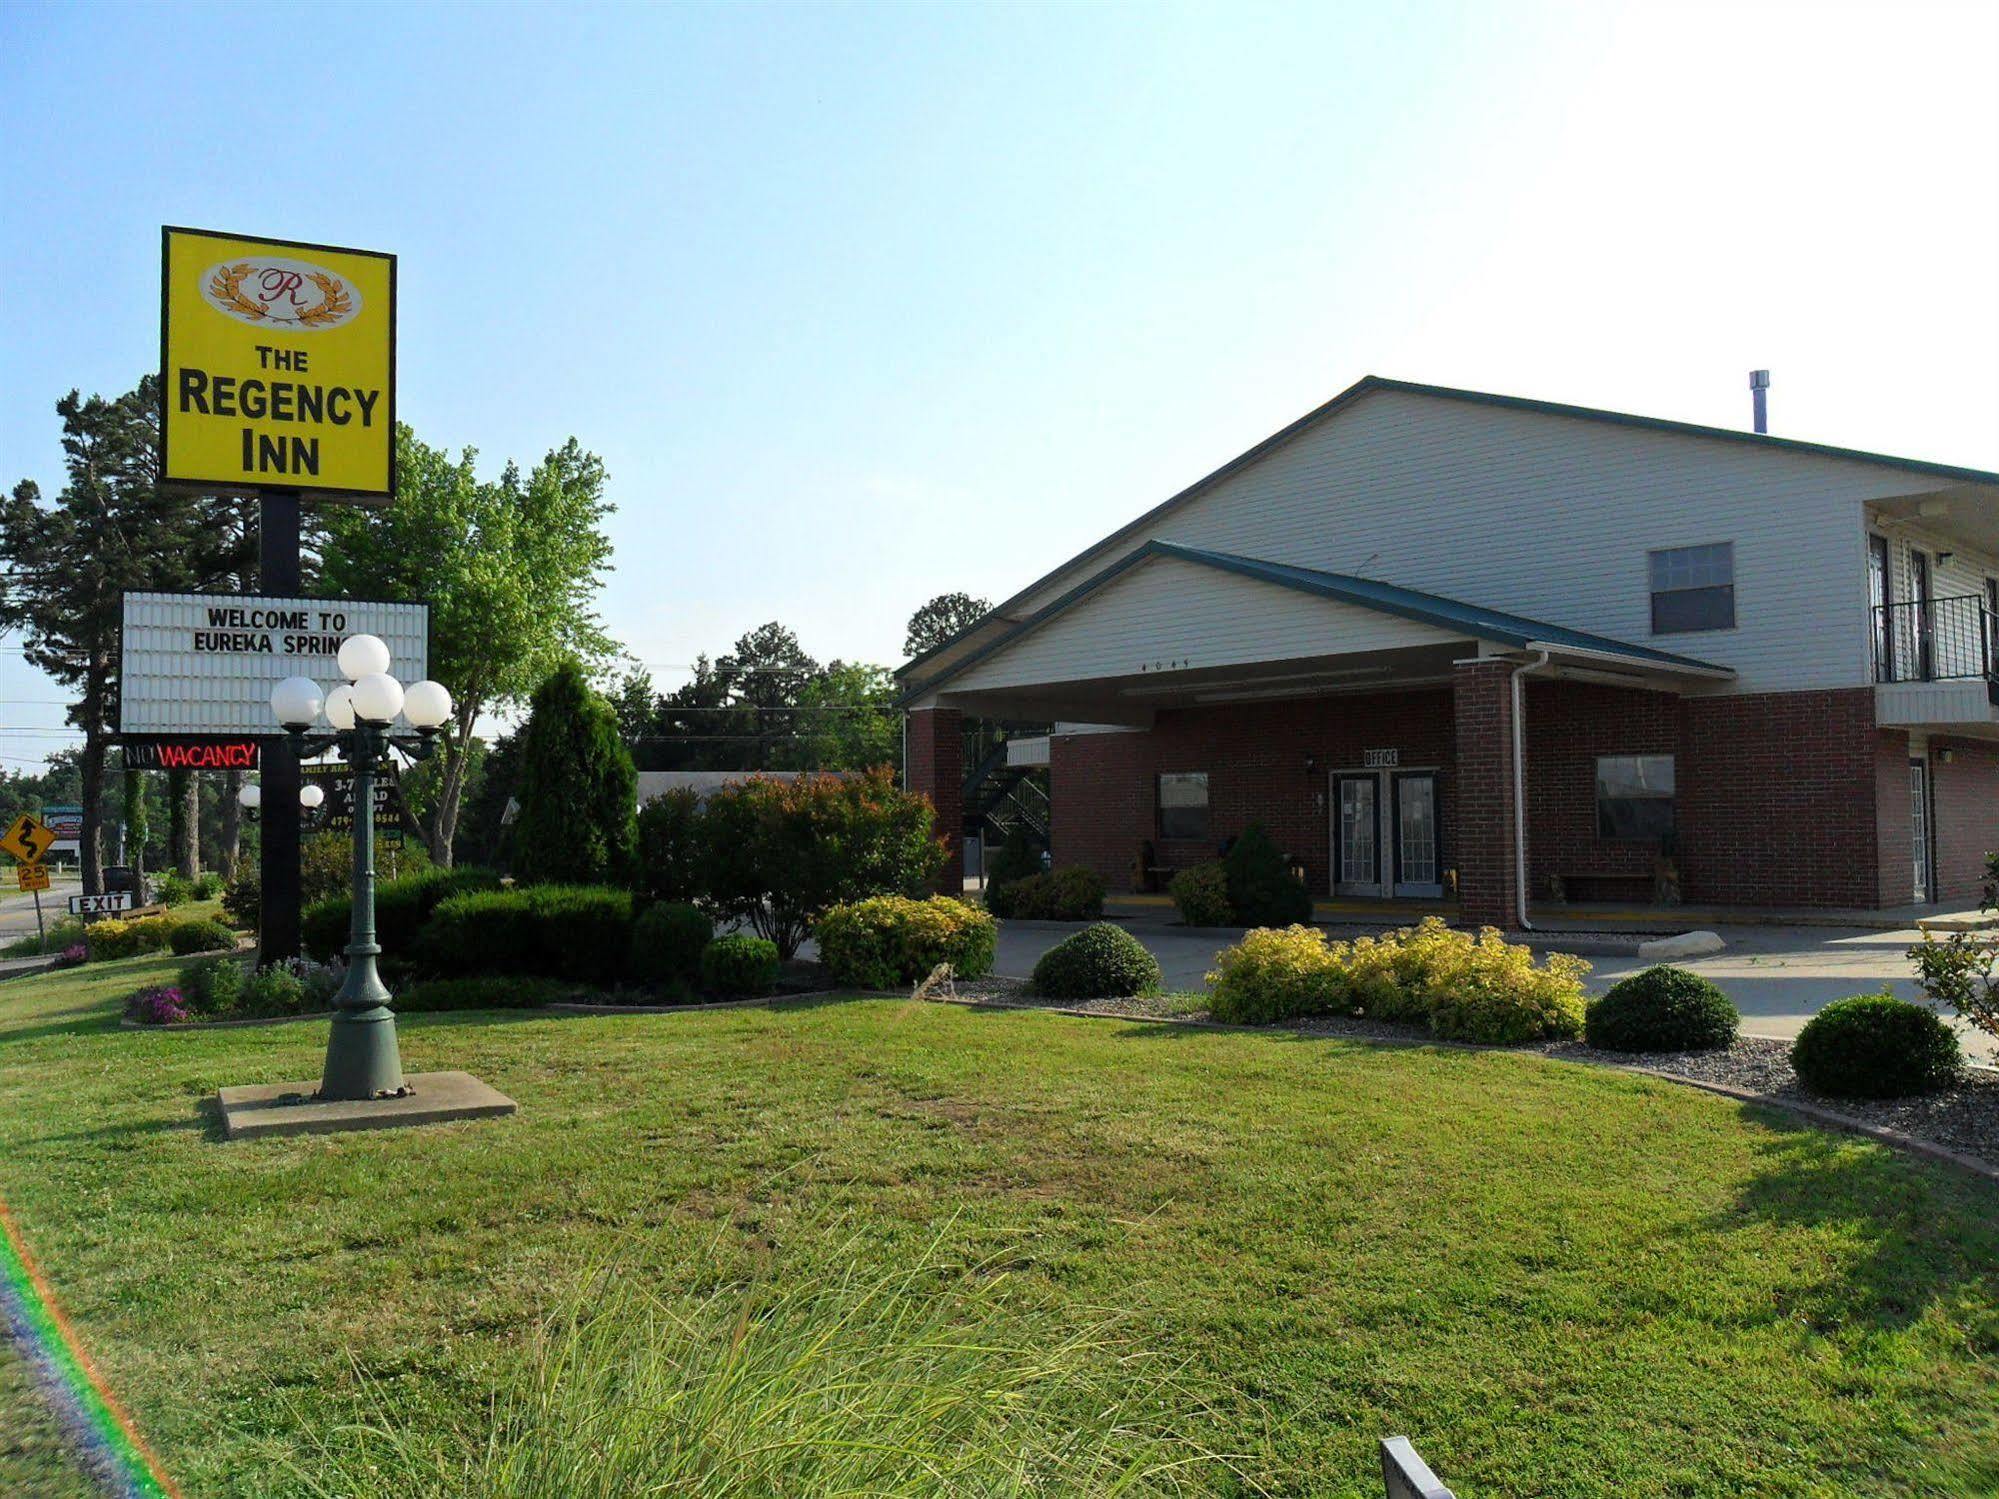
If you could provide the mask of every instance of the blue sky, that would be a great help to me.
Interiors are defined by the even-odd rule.
[[[777,617],[821,656],[893,661],[914,605],[953,587],[998,598],[1368,372],[1745,426],[1748,368],[1771,366],[1775,432],[1999,469],[1999,6],[1352,4],[1262,6],[6,7],[0,29],[0,482],[61,483],[54,399],[66,389],[124,390],[157,358],[158,225],[169,222],[390,250],[401,256],[400,412],[428,441],[530,460],[572,433],[609,462],[619,559],[603,614],[637,659],[668,668]],[[1,765],[39,757],[51,743],[17,731],[61,722],[54,689],[0,649]]]

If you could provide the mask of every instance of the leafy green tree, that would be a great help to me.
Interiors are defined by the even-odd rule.
[[[900,768],[901,716],[896,706],[899,693],[890,670],[881,666],[834,662],[802,685],[797,697],[798,730],[779,762],[790,768],[813,770],[861,770],[883,765]]]
[[[19,628],[27,661],[78,694],[67,719],[84,732],[79,785],[84,813],[80,858],[86,891],[101,890],[106,746],[115,723],[121,595],[126,589],[171,589],[196,585],[209,547],[201,540],[200,501],[160,489],[158,378],[148,375],[134,390],[114,399],[71,392],[55,405],[62,420],[66,484],[53,505],[43,505],[38,485],[24,479],[0,505],[0,630]]]
[[[908,622],[904,651],[905,657],[915,657],[942,644],[968,628],[991,611],[989,601],[960,592],[951,592],[931,599],[916,610]]]
[[[532,882],[575,883],[626,882],[637,872],[636,772],[610,704],[592,688],[580,665],[572,661],[561,664],[533,694],[531,714],[522,734],[515,842],[517,875]]]
[[[468,748],[473,726],[483,712],[520,703],[565,660],[598,665],[614,650],[592,607],[612,555],[602,524],[614,508],[604,497],[607,478],[602,462],[572,439],[550,453],[525,476],[511,462],[496,482],[478,480],[472,448],[454,458],[398,427],[398,492],[381,511],[337,508],[328,513],[324,579],[333,593],[430,602],[432,627],[430,674],[454,695],[455,718],[440,737],[439,784],[424,831],[432,859],[450,865],[470,767]]]

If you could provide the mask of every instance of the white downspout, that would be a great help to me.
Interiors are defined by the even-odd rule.
[[[1524,706],[1523,677],[1549,664],[1550,653],[1545,649],[1537,651],[1535,659],[1519,666],[1511,673],[1514,817],[1517,917],[1521,931],[1535,930],[1528,916],[1527,845],[1527,813],[1524,790]]]

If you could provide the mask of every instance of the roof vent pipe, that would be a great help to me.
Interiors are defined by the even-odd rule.
[[[1753,402],[1753,431],[1758,434],[1768,434],[1767,404],[1767,392],[1770,382],[1770,371],[1766,370],[1752,370],[1748,378]]]

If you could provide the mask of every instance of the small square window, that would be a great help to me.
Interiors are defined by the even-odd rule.
[[[1598,757],[1596,764],[1596,793],[1599,837],[1607,840],[1657,842],[1669,842],[1675,831],[1675,772],[1673,755],[1621,755]]]
[[[1208,776],[1205,772],[1162,773],[1158,778],[1158,834],[1161,839],[1203,840],[1209,836],[1209,810]]]
[[[1656,550],[1647,553],[1653,633],[1660,634],[1734,628],[1735,621],[1732,542]]]

